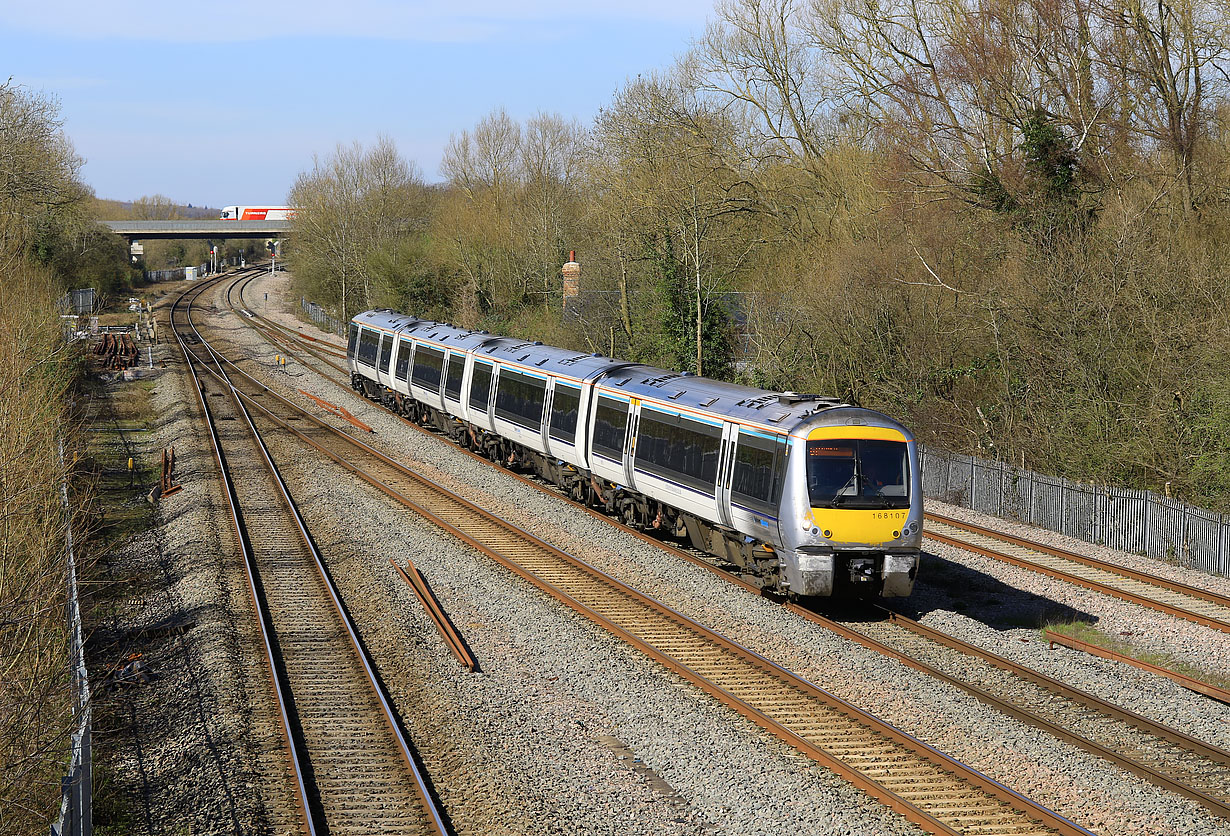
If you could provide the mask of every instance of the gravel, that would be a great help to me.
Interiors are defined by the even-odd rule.
[[[98,821],[132,834],[227,833],[239,834],[284,832],[288,823],[276,801],[261,790],[267,764],[261,753],[276,745],[276,732],[258,719],[266,709],[263,684],[249,663],[255,651],[247,637],[248,595],[230,560],[233,548],[211,453],[195,427],[195,408],[182,378],[172,371],[142,372],[153,381],[152,397],[156,418],[153,432],[127,434],[131,448],[116,455],[118,462],[130,454],[147,463],[158,462],[163,448],[176,446],[178,477],[185,489],[156,504],[154,528],[115,547],[102,560],[112,598],[96,601],[89,644],[95,694],[96,797],[108,801]],[[135,653],[144,673],[117,685],[106,671],[124,662]],[[165,344],[154,347],[154,361],[174,363],[179,351]]]
[[[280,461],[389,682],[410,732],[460,833],[524,832],[907,833],[917,829],[524,583],[328,465],[311,463],[288,442],[276,442]],[[350,397],[303,368],[272,373],[273,349],[229,317],[221,318],[229,338],[257,359],[244,365],[289,394],[298,387],[345,406],[378,431],[371,442],[527,529],[972,765],[1097,833],[1225,834],[1227,822],[1028,726],[1004,717],[954,689],[928,680],[679,560],[469,458],[445,442],[416,432],[379,408]],[[1104,660],[1046,646],[1034,628],[1040,615],[1084,613],[1148,646],[1226,669],[1227,636],[955,549],[934,547],[909,605],[923,621],[1221,745],[1229,743],[1223,707],[1170,683]],[[422,569],[483,666],[482,674],[462,674],[387,561],[408,555]],[[283,276],[259,281],[251,298],[270,292],[270,315],[283,304]]]

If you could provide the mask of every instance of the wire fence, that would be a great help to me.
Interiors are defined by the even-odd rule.
[[[336,334],[343,337],[347,337],[347,328],[345,323],[330,315],[322,306],[301,297],[301,307],[305,314],[313,321]]]
[[[62,797],[59,818],[51,827],[51,836],[92,836],[92,749],[91,694],[85,658],[71,521],[71,510],[66,475],[61,490],[65,518],[67,593],[67,618],[70,646],[70,660],[73,684],[73,714],[77,719],[77,725],[71,736],[71,755],[66,775],[61,779]],[[64,445],[60,443],[60,456],[62,467],[64,463]]]
[[[1230,576],[1230,515],[1223,515],[1148,491],[1072,481],[973,456],[927,448],[922,451],[923,488],[925,496],[967,508],[1017,520],[1086,541],[1223,576]]]

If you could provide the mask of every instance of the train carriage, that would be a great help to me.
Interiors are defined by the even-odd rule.
[[[354,318],[347,348],[355,389],[501,463],[529,470],[563,487],[573,498],[601,506],[633,526],[674,534],[737,565],[745,577],[766,587],[801,596],[905,596],[913,589],[921,542],[922,507],[917,446],[906,429],[886,415],[817,396],[777,393],[417,319],[387,311],[369,311]]]

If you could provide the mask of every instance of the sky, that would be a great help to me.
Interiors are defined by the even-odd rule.
[[[588,123],[628,79],[668,67],[702,35],[714,0],[600,0],[588,3],[542,0],[422,3],[385,0],[264,0],[260,2],[177,0],[13,0],[0,5],[0,78],[59,99],[64,131],[84,161],[82,177],[102,199],[129,200],[155,193],[198,206],[282,204],[298,173],[311,167],[314,154],[326,159],[340,143],[370,145],[380,134],[388,135],[431,183],[441,181],[440,160],[448,140],[500,107],[522,122],[541,111]]]

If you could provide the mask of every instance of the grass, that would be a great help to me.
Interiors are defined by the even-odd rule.
[[[1045,624],[1042,629],[1048,629],[1053,632],[1089,643],[1139,661],[1165,668],[1224,689],[1230,689],[1230,677],[1222,672],[1200,667],[1169,655],[1142,650],[1120,636],[1111,634],[1087,622],[1081,621]]]

